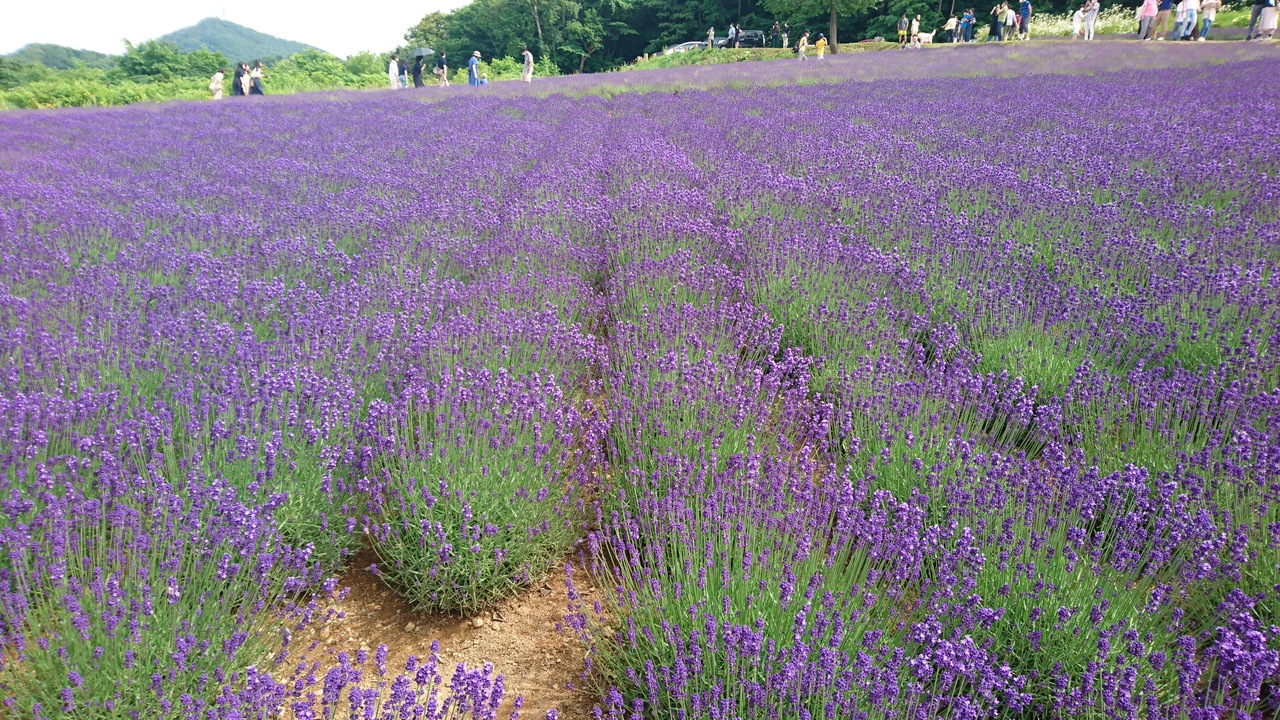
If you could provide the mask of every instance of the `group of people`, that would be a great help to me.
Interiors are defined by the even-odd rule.
[[[806,30],[799,39],[796,46],[796,53],[799,60],[807,60],[807,52],[810,47],[814,48],[816,57],[820,60],[824,58],[826,49],[828,44],[824,34],[820,33],[816,42],[812,45],[809,44],[809,39],[810,33]]]
[[[254,61],[252,67],[243,62],[237,63],[229,91],[230,95],[235,96],[264,95],[262,83],[265,69],[260,61]],[[225,68],[219,68],[210,79],[209,88],[213,100],[221,100],[226,89],[224,83],[226,76]]]
[[[1220,0],[1181,0],[1175,4],[1172,0],[1145,0],[1137,10],[1138,38],[1145,41],[1166,40],[1165,31],[1168,31],[1168,40],[1205,41],[1221,4]],[[1247,39],[1261,39],[1263,33],[1268,39],[1274,34],[1277,24],[1277,13],[1273,0],[1269,0],[1273,3],[1269,6],[1260,3],[1255,5],[1248,31]],[[1170,18],[1173,19],[1172,30],[1168,29]]]
[[[770,32],[770,47],[785,49],[789,46],[789,38],[790,32],[789,23],[785,22],[780,26],[776,20]]]
[[[407,89],[411,78],[414,89],[425,87],[422,77],[427,58],[422,54],[415,55],[411,65],[407,63],[396,54],[392,54],[388,67],[388,80],[391,89]],[[480,70],[481,52],[476,49],[468,60],[468,84],[475,87],[489,84],[488,73]],[[433,73],[437,80],[438,87],[449,87],[447,52],[442,49],[437,55]],[[531,82],[534,70],[534,58],[527,46],[522,46],[522,69],[520,80],[527,83]]]

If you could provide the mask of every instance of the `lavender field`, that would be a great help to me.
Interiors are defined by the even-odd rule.
[[[770,718],[1276,718],[1280,705],[1280,171],[1273,78],[1280,54],[1256,43],[1146,46],[1118,42],[881,53],[575,78],[419,93],[355,93],[0,115],[0,699],[0,718],[608,718],[612,720]],[[359,651],[311,639],[340,617],[341,574],[359,553],[376,557],[375,575],[420,612],[475,616],[560,574],[561,636],[583,658],[572,685],[593,711],[528,707],[501,654],[456,667],[425,646],[401,663],[394,647]]]

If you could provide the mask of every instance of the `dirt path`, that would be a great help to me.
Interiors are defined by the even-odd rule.
[[[589,719],[595,699],[588,692],[577,690],[584,667],[585,647],[569,632],[556,631],[568,611],[568,596],[562,564],[543,582],[526,589],[519,597],[469,618],[416,612],[389,587],[367,570],[377,557],[369,549],[356,556],[338,584],[351,589],[346,598],[331,606],[345,615],[303,635],[297,647],[305,647],[318,638],[320,646],[310,654],[325,666],[336,665],[337,652],[354,653],[363,648],[372,656],[380,643],[388,645],[388,670],[401,673],[410,654],[428,658],[432,640],[439,640],[443,679],[447,683],[457,662],[471,667],[492,661],[496,673],[504,676],[506,696],[498,717],[507,717],[517,694],[525,699],[519,716],[526,720],[543,720],[548,709],[556,709],[563,720]],[[575,573],[575,586],[586,605],[600,598],[600,592],[587,576]]]

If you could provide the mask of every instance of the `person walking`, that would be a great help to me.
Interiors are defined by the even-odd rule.
[[[1083,36],[1085,41],[1092,41],[1094,37],[1095,28],[1100,8],[1099,0],[1086,0],[1084,7],[1084,29]]]
[[[1200,0],[1183,0],[1183,31],[1181,35],[1178,39],[1190,41],[1199,21]]]
[[[1265,36],[1258,39],[1270,40],[1276,31],[1279,17],[1278,16],[1275,0],[1269,0],[1269,4],[1264,7],[1261,16],[1259,30],[1259,34]]]
[[[1030,39],[1030,32],[1029,25],[1032,15],[1032,8],[1030,0],[1021,0],[1019,18],[1020,35],[1021,39],[1025,41]]]
[[[209,90],[211,91],[213,100],[220,100],[223,96],[223,82],[225,75],[225,69],[219,68],[212,76],[209,85]]]
[[[803,61],[807,59],[807,52],[809,45],[808,40],[809,34],[806,30],[801,36],[797,43],[796,50],[799,60]]]
[[[520,81],[527,83],[531,83],[534,70],[534,61],[533,56],[527,46],[522,46],[522,54],[523,66]]]
[[[388,76],[390,89],[398,89],[399,62],[398,55],[392,53],[388,66]]]
[[[907,14],[903,13],[898,22],[898,40],[901,47],[904,48],[907,46],[909,25],[910,25]]]
[[[1004,4],[1005,22],[1003,39],[1006,41],[1012,41],[1016,40],[1018,35],[1017,22],[1017,14],[1014,9],[1006,3]]]
[[[264,67],[260,61],[255,60],[250,73],[250,86],[249,93],[252,95],[264,95],[263,85]]]
[[[955,43],[957,38],[956,31],[959,25],[959,21],[953,13],[948,19],[944,25],[944,29],[946,33],[946,38],[948,43]]]
[[[1255,0],[1251,9],[1250,20],[1247,31],[1246,40],[1253,40],[1261,36],[1261,32],[1255,33],[1255,28],[1259,23],[1265,10],[1269,7],[1274,7],[1275,0]]]
[[[1143,4],[1139,9],[1138,13],[1139,19],[1139,27],[1138,40],[1148,41],[1154,38],[1153,31],[1154,23],[1158,13],[1158,0],[1144,0]]]
[[[785,49],[789,46],[789,23],[784,21],[782,32],[782,48]]]
[[[238,91],[240,95],[246,97],[250,94],[251,82],[251,73],[247,63],[240,63],[240,72],[238,78]]]
[[[780,33],[780,29],[779,24],[775,21],[770,32],[770,42],[769,46],[772,48],[776,48],[780,47],[779,41]]]
[[[1159,0],[1157,14],[1150,34],[1149,39],[1160,40],[1164,40],[1164,34],[1169,30],[1168,25],[1173,10],[1174,0]]]
[[[1216,17],[1216,12],[1221,6],[1220,0],[1202,0],[1201,4],[1202,14],[1202,20],[1200,32],[1197,41],[1202,42],[1206,41],[1208,33],[1211,28]]]
[[[468,60],[468,84],[474,87],[478,87],[480,83],[480,72],[479,65],[481,54],[477,49]]]
[[[448,77],[448,70],[445,50],[441,50],[437,58],[435,72],[438,79],[438,87],[449,87],[450,83]]]
[[[415,55],[411,70],[413,85],[414,88],[423,88],[424,84],[422,79],[422,75],[424,60],[424,56],[420,55]]]
[[[990,14],[991,22],[987,42],[995,41],[998,42],[1002,41],[1002,30],[1004,19],[1004,11],[1001,4],[996,4],[992,9]]]
[[[815,44],[816,57],[820,60],[824,58],[825,51],[828,44],[824,34],[820,33],[818,39]]]
[[[408,89],[408,84],[409,66],[405,59],[402,58],[398,60],[398,75],[400,87],[402,89]]]

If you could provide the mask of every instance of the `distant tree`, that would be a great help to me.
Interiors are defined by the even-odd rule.
[[[345,70],[349,73],[356,76],[384,73],[386,69],[386,63],[380,56],[367,51],[362,52],[349,56],[343,63]]]
[[[794,17],[798,16],[811,17],[826,13],[828,21],[827,39],[832,53],[838,52],[838,16],[853,14],[874,6],[876,0],[764,0],[764,6],[781,17]]]
[[[448,38],[449,14],[438,12],[432,12],[425,16],[405,33],[404,38],[407,44],[404,49],[411,50],[424,46],[435,49],[443,48]]]
[[[180,77],[186,74],[187,66],[183,54],[175,43],[159,40],[149,40],[136,46],[125,39],[125,53],[118,62],[118,67],[126,76],[165,79]]]
[[[52,75],[53,71],[41,64],[25,61],[10,57],[0,57],[0,90],[8,90],[21,85],[45,79]]]

